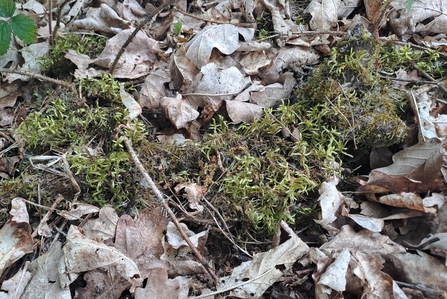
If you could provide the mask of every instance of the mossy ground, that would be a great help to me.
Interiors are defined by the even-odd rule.
[[[346,145],[355,139],[358,144],[366,147],[391,144],[402,141],[405,124],[399,117],[403,98],[388,83],[377,75],[377,63],[386,67],[389,73],[418,58],[420,66],[434,75],[442,73],[444,64],[436,59],[436,52],[417,54],[405,48],[382,47],[377,42],[369,40],[361,31],[360,35],[346,40],[364,48],[354,52],[352,45],[341,42],[335,49],[332,56],[314,70],[307,83],[288,101],[274,109],[266,109],[263,118],[251,124],[234,125],[220,116],[214,118],[211,126],[203,132],[203,141],[199,143],[161,144],[150,134],[151,128],[137,120],[131,124],[135,129],[126,131],[147,170],[159,187],[168,194],[178,183],[197,183],[206,190],[205,196],[222,214],[225,220],[245,228],[251,227],[259,232],[273,232],[279,219],[292,223],[306,223],[317,217],[316,192],[321,182],[331,176],[341,174],[343,161],[349,160]],[[33,168],[27,158],[43,154],[57,156],[64,152],[82,192],[78,200],[99,205],[110,204],[120,210],[152,206],[151,193],[140,184],[141,176],[135,169],[128,154],[115,130],[120,124],[127,124],[126,111],[119,98],[119,82],[106,75],[100,78],[75,81],[86,101],[81,103],[67,91],[35,91],[39,96],[34,109],[15,131],[15,136],[23,141],[24,158],[17,168],[14,179],[1,181],[0,199],[4,210],[12,197],[21,196],[44,205],[50,207],[56,193],[61,193],[69,202],[76,191],[67,178]],[[64,171],[61,163],[52,166],[57,170]]]

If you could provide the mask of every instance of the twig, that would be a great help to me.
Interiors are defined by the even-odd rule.
[[[13,70],[4,68],[0,68],[0,73],[13,73],[30,77],[56,84],[67,88],[71,90],[75,95],[75,96],[79,98],[76,88],[73,84],[67,83],[67,82],[55,79],[39,74],[26,71],[17,70]]]
[[[51,34],[51,27],[52,11],[50,10],[49,20],[50,30],[50,35],[51,35],[50,42],[53,46],[54,41],[56,38],[57,33],[60,26],[61,15],[62,13],[63,8],[67,3],[71,1],[72,0],[65,0],[64,2],[59,5],[57,16],[57,19],[55,27],[53,33]],[[51,0],[49,1],[51,4]]]
[[[183,238],[188,244],[190,248],[196,257],[216,283],[218,282],[218,278],[207,262],[203,258],[184,231],[175,215],[167,203],[163,195],[145,169],[143,165],[139,159],[132,145],[130,140],[123,134],[121,134],[121,138],[122,137],[127,149],[131,156],[134,163],[139,171],[144,177],[155,195],[159,205],[160,205],[166,210],[172,221],[173,221]]]
[[[51,214],[55,211],[57,206],[64,198],[61,194],[57,194],[54,202],[44,217],[43,217],[38,226],[34,231],[31,236],[34,239],[37,235],[40,228],[42,227],[43,223],[47,222],[49,219]]]
[[[61,157],[63,163],[64,169],[69,179],[76,191],[76,192],[74,196],[73,202],[77,202],[77,198],[78,198],[81,192],[79,185],[75,179],[69,165],[65,152]]]
[[[232,235],[231,234],[226,222],[222,216],[219,212],[207,199],[203,197],[202,199],[206,202],[208,206],[205,206],[208,210],[209,213],[213,219],[215,223],[223,235],[232,243],[234,247],[242,252],[251,258],[252,258],[252,255],[250,254],[244,249],[236,244]],[[227,232],[224,231],[217,220],[214,216],[209,209],[209,207],[218,215],[224,225]]]
[[[434,290],[434,289],[423,286],[425,285],[419,284],[412,284],[395,280],[398,286],[410,288],[422,291],[428,295],[429,294],[434,296],[437,295],[441,295],[440,292]]]
[[[171,4],[171,1],[167,1],[167,2],[161,5],[154,11],[147,15],[143,21],[139,24],[128,38],[119,51],[113,62],[113,63],[110,69],[110,74],[114,75],[113,74],[114,71],[118,61],[128,46],[136,35],[146,24],[150,22],[153,17],[160,12],[169,5]]]
[[[437,81],[437,80],[430,76],[430,75],[420,68],[414,63],[412,63],[412,66],[424,77],[433,82],[437,82],[438,83],[437,86],[439,88],[445,93],[447,94],[447,88],[446,88]]]

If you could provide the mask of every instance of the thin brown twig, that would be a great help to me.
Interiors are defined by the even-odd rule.
[[[74,196],[73,202],[77,202],[77,200],[81,192],[80,186],[79,185],[74,177],[74,176],[70,168],[67,158],[66,153],[64,153],[61,157],[63,163],[64,169],[69,179],[76,191],[75,195]]]
[[[43,223],[47,222],[49,219],[51,214],[55,211],[57,206],[64,198],[61,194],[57,194],[59,195],[56,195],[54,203],[52,205],[45,215],[41,220],[38,226],[34,231],[31,236],[34,239],[37,235],[39,230],[43,225]]]
[[[60,4],[58,9],[56,25],[55,25],[53,33],[51,35],[51,28],[52,30],[51,23],[52,15],[52,11],[50,10],[49,20],[50,20],[50,36],[50,42],[53,46],[54,41],[56,38],[58,30],[60,26],[61,17],[63,8],[67,3],[71,1],[72,0],[65,0],[64,2]],[[50,4],[51,2],[51,0],[50,0]]]
[[[134,163],[139,171],[145,178],[156,197],[158,204],[164,208],[176,226],[183,238],[188,244],[190,248],[196,257],[217,284],[218,278],[214,272],[209,265],[198,251],[184,231],[175,215],[172,210],[167,203],[163,195],[145,169],[143,165],[139,159],[132,145],[130,140],[122,133],[121,135],[128,151],[131,156]]]
[[[157,9],[146,16],[135,29],[123,45],[116,56],[110,69],[110,74],[114,75],[113,74],[113,73],[118,62],[120,58],[128,46],[136,35],[146,24],[150,22],[153,17],[160,12],[165,8],[171,4],[171,1],[167,1],[167,2],[160,5]]]
[[[34,78],[52,83],[65,87],[71,90],[75,95],[75,96],[79,97],[77,93],[76,87],[72,84],[68,83],[67,82],[55,79],[39,74],[26,71],[17,70],[13,70],[5,68],[0,68],[0,73],[13,73]]]

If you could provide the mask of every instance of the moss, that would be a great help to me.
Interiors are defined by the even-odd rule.
[[[107,38],[97,35],[86,35],[71,33],[57,38],[54,45],[50,49],[49,55],[42,60],[42,67],[47,73],[47,75],[54,77],[65,77],[70,73],[75,71],[76,67],[72,62],[64,57],[68,50],[73,50],[81,54],[85,54],[92,58],[96,58],[101,53],[105,46]]]
[[[388,82],[380,78],[376,71],[379,60],[379,54],[381,50],[381,44],[359,24],[348,30],[348,35],[333,48],[330,58],[323,64],[315,68],[307,84],[294,95],[298,105],[307,106],[309,111],[304,111],[305,115],[311,113],[316,105],[326,111],[322,113],[322,125],[335,130],[340,133],[345,142],[352,140],[361,146],[384,147],[401,142],[405,136],[406,125],[400,118],[398,108],[404,100],[404,96],[390,87]]]
[[[119,209],[133,201],[137,194],[141,191],[139,185],[135,183],[138,177],[132,172],[129,154],[125,150],[121,138],[115,139],[117,127],[122,124],[127,124],[127,111],[124,106],[119,104],[114,88],[117,84],[111,77],[106,76],[102,78],[80,82],[89,92],[96,92],[95,97],[90,95],[88,103],[77,103],[68,91],[57,96],[54,92],[49,92],[47,105],[44,109],[30,113],[16,130],[15,137],[25,142],[27,154],[31,157],[54,151],[66,153],[68,162],[82,190],[81,200],[98,205],[110,204]],[[135,129],[124,132],[136,146],[146,137],[146,127],[139,121],[135,119],[131,125]],[[23,188],[27,179],[32,179],[36,175],[31,166],[22,173],[22,189],[27,190],[23,196],[35,200],[35,189]],[[99,97],[110,98],[109,106],[99,106]],[[69,192],[73,197],[74,189],[69,183],[66,189],[58,193]],[[100,89],[106,85],[107,89]]]

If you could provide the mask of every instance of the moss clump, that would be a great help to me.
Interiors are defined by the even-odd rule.
[[[292,107],[285,104],[275,110],[267,109],[263,118],[251,124],[235,126],[221,118],[216,118],[211,126],[211,132],[205,134],[202,143],[193,143],[166,145],[151,143],[139,148],[139,153],[147,169],[158,183],[165,188],[172,187],[177,183],[190,182],[198,183],[207,190],[206,196],[216,208],[220,209],[226,220],[240,220],[248,227],[253,227],[260,232],[264,231],[273,232],[277,227],[278,221],[283,220],[293,223],[310,212],[298,209],[300,202],[305,201],[307,196],[316,190],[319,184],[328,177],[339,171],[337,161],[341,160],[344,148],[338,132],[319,127],[320,112],[316,109],[314,115],[307,119],[300,118],[299,106]],[[297,136],[292,138],[286,131]]]
[[[42,68],[47,71],[48,75],[56,77],[66,77],[71,72],[75,72],[76,66],[71,61],[65,58],[65,54],[70,50],[73,50],[81,54],[85,54],[92,58],[96,58],[101,53],[105,46],[107,38],[97,35],[86,35],[72,33],[59,37],[55,40],[55,44],[50,49],[49,55],[42,60]]]
[[[53,91],[49,95],[49,102],[45,108],[40,111],[30,113],[17,129],[15,133],[16,138],[24,141],[27,154],[31,157],[37,155],[46,154],[50,151],[65,152],[71,168],[82,191],[82,195],[80,199],[97,205],[112,204],[116,208],[122,207],[127,202],[133,201],[135,196],[140,190],[139,185],[135,183],[136,179],[134,173],[130,171],[131,167],[129,154],[125,151],[121,138],[113,139],[116,134],[115,129],[122,124],[127,124],[127,112],[124,106],[119,104],[113,93],[109,91],[109,98],[115,103],[109,107],[100,106],[97,100],[89,104],[75,102],[71,94],[67,92],[56,96]],[[145,136],[145,126],[135,119],[131,125],[135,129],[125,132],[134,144],[138,144]],[[80,82],[89,90],[94,91],[97,86],[108,85],[112,79],[106,78]],[[37,174],[30,168],[22,176],[22,180],[28,179],[33,176],[43,174]],[[62,168],[62,164],[57,164],[55,168]],[[29,192],[28,197],[33,197],[33,192]],[[71,190],[73,195],[72,185],[67,187]],[[60,189],[58,193],[64,193]],[[118,84],[111,84],[112,87]]]
[[[315,68],[312,75],[307,84],[301,89],[296,92],[296,98],[299,105],[307,105],[311,110],[314,105],[318,105],[326,111],[324,121],[326,125],[339,131],[345,140],[353,140],[359,145],[375,147],[384,147],[401,142],[405,136],[406,124],[400,119],[398,108],[403,100],[403,95],[391,88],[388,82],[380,78],[376,72],[376,66],[379,62],[380,44],[364,27],[358,24],[349,30],[347,36],[333,48],[330,58],[323,64]]]

